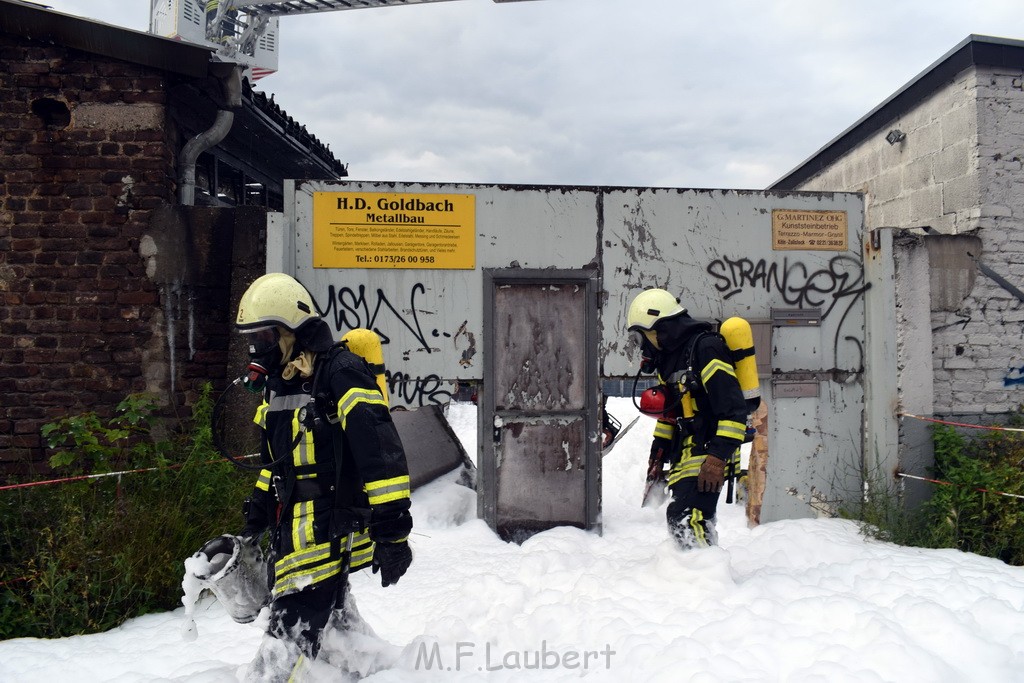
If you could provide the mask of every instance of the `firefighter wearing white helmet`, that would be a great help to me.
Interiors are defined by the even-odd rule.
[[[335,342],[329,325],[321,318],[309,293],[297,280],[283,273],[270,273],[255,280],[240,299],[236,324],[249,341],[250,361],[246,385],[264,396],[255,419],[262,431],[261,459],[264,467],[244,508],[245,524],[240,536],[255,540],[270,531],[273,586],[268,627],[245,680],[286,680],[298,674],[318,655],[325,627],[365,630],[348,590],[348,572],[372,566],[385,587],[397,582],[411,564],[412,554],[407,541],[412,526],[408,470],[404,450],[377,381],[365,360]]]
[[[319,318],[310,294],[297,280],[283,273],[268,273],[255,280],[240,299],[236,323],[238,328],[243,331],[265,326],[269,324],[281,325],[294,332],[306,322]]]
[[[649,466],[660,471],[662,461],[669,467],[664,480],[672,497],[666,513],[670,533],[683,550],[718,544],[715,524],[717,505],[727,466],[739,470],[739,446],[743,443],[746,426],[747,406],[734,370],[729,349],[710,323],[693,319],[675,296],[665,289],[648,289],[638,294],[631,303],[627,317],[628,331],[637,334],[643,358],[641,372],[656,373],[666,398],[664,412],[657,416]]]

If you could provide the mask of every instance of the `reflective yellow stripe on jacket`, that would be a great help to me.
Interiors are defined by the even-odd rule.
[[[342,429],[346,429],[347,417],[351,410],[361,403],[380,405],[387,409],[388,405],[381,393],[375,389],[352,388],[341,397],[337,403],[337,410],[341,423]]]
[[[706,386],[715,373],[721,371],[735,378],[735,370],[733,366],[725,361],[718,359],[713,359],[701,370],[701,383]]]
[[[315,543],[313,526],[314,510],[313,501],[305,501],[294,504],[291,529],[292,541],[292,547],[296,549],[304,549],[310,547]]]
[[[262,491],[269,491],[272,478],[272,474],[270,470],[266,469],[262,469],[255,484],[256,488]]]
[[[277,561],[274,568],[276,580],[273,590],[275,597],[300,590],[305,587],[315,584],[340,573],[342,566],[341,557],[332,557],[332,543],[326,542],[297,549]],[[366,528],[354,536],[349,570],[354,571],[368,565],[372,561],[374,545]]]
[[[720,420],[717,426],[716,435],[722,437],[740,441],[744,440],[746,428],[745,423],[728,420]]]
[[[667,481],[670,486],[676,484],[681,480],[688,477],[697,477],[701,467],[706,457],[706,454],[696,455],[692,454],[693,446],[692,437],[688,437],[684,446],[682,458],[670,470],[667,477]],[[734,470],[738,473],[740,465],[740,455],[738,447],[729,459],[733,464]]]
[[[661,438],[671,440],[674,432],[674,423],[664,420],[658,420],[654,430],[654,438]]]
[[[377,505],[410,497],[410,479],[408,474],[396,477],[368,482],[364,487],[371,506]]]
[[[263,401],[257,409],[252,421],[262,429],[266,429],[266,416],[270,406],[266,401]]]
[[[298,419],[298,409],[292,415],[291,427],[292,439],[296,441],[292,452],[293,464],[296,468],[316,464],[316,460],[314,446],[314,434],[313,430],[304,430]]]

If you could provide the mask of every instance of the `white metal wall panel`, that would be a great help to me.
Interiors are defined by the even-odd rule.
[[[375,328],[386,337],[385,355],[393,380],[392,403],[414,406],[447,401],[456,380],[482,380],[482,268],[598,268],[602,279],[602,306],[599,312],[601,377],[633,376],[639,361],[636,345],[625,333],[627,304],[644,287],[662,287],[679,294],[694,318],[721,319],[734,314],[769,324],[775,311],[795,310],[817,321],[811,326],[773,326],[771,349],[758,349],[762,365],[767,354],[774,380],[762,389],[770,406],[770,464],[760,520],[809,516],[834,508],[838,495],[848,496],[860,485],[864,393],[865,339],[864,213],[862,196],[848,193],[804,193],[642,188],[507,186],[462,184],[296,181],[284,212],[283,248],[267,266],[294,273],[309,289],[339,334],[356,325]],[[475,266],[473,270],[313,268],[311,236],[314,191],[458,194],[475,196]],[[772,212],[776,210],[846,212],[847,233],[845,249],[788,249],[773,241]]]
[[[603,375],[612,376],[634,374],[638,363],[636,343],[623,335],[629,301],[645,287],[663,287],[679,295],[693,317],[718,321],[736,314],[753,321],[771,321],[773,309],[818,310],[821,319],[813,326],[773,327],[771,349],[758,348],[761,364],[767,354],[774,378],[762,389],[769,406],[769,461],[760,516],[762,522],[832,513],[842,500],[856,500],[860,485],[863,412],[864,324],[863,205],[860,195],[824,193],[776,193],[705,190],[612,190],[605,195],[602,265],[608,302],[602,312]],[[773,249],[772,218],[773,209],[847,212],[847,248],[842,251]]]
[[[482,347],[482,268],[581,268],[595,263],[597,246],[595,193],[574,190],[455,184],[407,184],[360,182],[295,182],[294,203],[294,273],[310,290],[318,305],[340,334],[358,325],[378,330],[386,337],[385,356],[390,373],[401,373],[395,403],[414,405],[446,401],[454,387],[453,380],[480,380],[483,372],[479,351]],[[476,269],[470,270],[396,269],[320,269],[312,267],[312,195],[316,192],[358,191],[391,193],[468,194],[476,195]],[[280,267],[292,273],[288,263]]]

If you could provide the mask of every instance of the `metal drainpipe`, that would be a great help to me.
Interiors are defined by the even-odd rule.
[[[196,161],[201,153],[217,145],[226,137],[233,123],[234,113],[226,108],[218,111],[213,125],[207,130],[190,139],[183,148],[179,160],[179,201],[181,205],[189,206],[194,205],[195,195]],[[241,107],[241,83],[242,67],[235,65],[229,74],[221,79],[227,106],[233,108]]]

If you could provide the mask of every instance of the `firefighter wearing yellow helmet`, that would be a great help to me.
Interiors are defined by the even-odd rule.
[[[385,587],[398,582],[413,560],[407,540],[411,528],[409,475],[404,450],[377,382],[365,360],[335,342],[329,325],[320,317],[310,294],[297,280],[281,272],[258,277],[241,297],[236,324],[249,343],[250,361],[245,384],[264,398],[254,420],[262,430],[262,470],[245,507],[245,525],[239,536],[255,540],[270,531],[273,584],[268,627],[245,680],[289,680],[317,657],[324,628],[365,629],[348,592],[348,572],[372,566]]]
[[[693,319],[675,296],[665,289],[648,289],[635,296],[628,309],[627,324],[629,332],[637,334],[643,358],[641,371],[656,374],[666,398],[664,411],[658,415],[651,450],[651,466],[660,470],[662,460],[669,466],[666,482],[672,498],[666,513],[670,533],[684,550],[718,544],[715,524],[717,505],[727,466],[739,470],[739,446],[743,443],[746,427],[747,405],[735,373],[729,349],[710,323]]]

